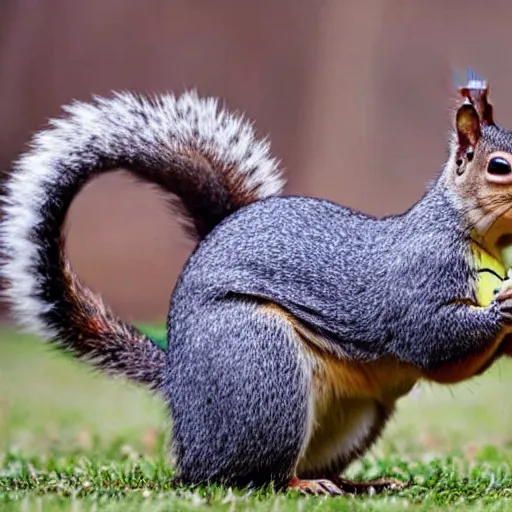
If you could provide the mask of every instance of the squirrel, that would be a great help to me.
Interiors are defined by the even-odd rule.
[[[273,487],[276,491],[294,489],[305,493],[335,495],[382,491],[410,484],[386,478],[354,483],[340,476],[351,462],[361,457],[379,439],[399,400],[421,381],[453,384],[480,374],[501,356],[512,354],[512,290],[501,255],[512,217],[512,133],[494,123],[487,82],[471,75],[459,94],[448,161],[419,201],[402,214],[376,218],[320,198],[283,195],[284,178],[266,139],[261,139],[246,117],[220,108],[217,100],[200,97],[196,92],[149,97],[126,92],[65,106],[65,114],[33,137],[30,148],[16,161],[4,185],[0,231],[3,256],[1,271],[10,308],[20,325],[101,370],[143,384],[166,400],[172,420],[171,435],[177,482],[185,486],[213,483],[241,488]],[[119,168],[162,189],[197,244],[180,275],[171,298],[167,322],[168,344],[165,349],[116,316],[74,273],[66,257],[63,224],[72,200],[91,178]]]

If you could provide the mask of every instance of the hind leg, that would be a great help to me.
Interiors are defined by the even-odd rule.
[[[334,485],[342,494],[376,494],[389,490],[403,488],[409,484],[390,478],[380,478],[368,481],[352,481],[339,476],[350,463],[363,455],[380,435],[394,407],[386,407],[371,400],[340,399],[330,403],[324,415],[319,417],[303,459],[299,466],[299,475],[309,478],[320,479],[326,479]]]
[[[310,396],[311,375],[292,326],[280,317],[266,313],[257,303],[233,299],[208,303],[192,313],[175,306],[170,316],[169,373],[169,399],[173,423],[173,449],[180,481],[191,484],[213,482],[237,486],[260,486],[273,483],[276,487],[285,488],[293,478],[296,465],[308,437],[310,425]]]

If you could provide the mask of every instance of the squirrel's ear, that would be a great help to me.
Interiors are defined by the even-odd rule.
[[[459,87],[459,92],[463,98],[474,106],[478,114],[481,125],[494,125],[493,114],[493,106],[488,102],[489,87],[487,82],[472,70],[468,68],[467,77],[467,81],[465,85]]]
[[[457,110],[456,119],[456,126],[459,148],[462,152],[475,147],[481,135],[480,118],[474,106],[468,101]]]

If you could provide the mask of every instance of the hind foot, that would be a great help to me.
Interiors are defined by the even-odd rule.
[[[345,494],[345,492],[329,479],[319,479],[311,480],[301,479],[294,477],[290,482],[287,489],[296,490],[305,495],[309,495],[320,496],[324,495],[335,496],[340,496]]]

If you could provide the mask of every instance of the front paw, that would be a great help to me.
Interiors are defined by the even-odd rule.
[[[507,277],[503,280],[501,286],[495,292],[495,298],[498,302],[502,302],[508,299],[512,299],[512,268],[507,273]]]
[[[507,274],[507,278],[503,281],[501,287],[496,291],[494,299],[498,304],[499,309],[502,320],[505,325],[512,327],[512,270],[509,270]]]

